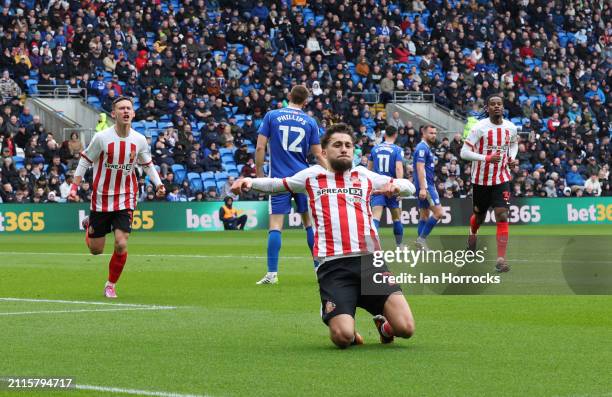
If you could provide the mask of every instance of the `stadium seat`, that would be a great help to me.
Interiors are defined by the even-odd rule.
[[[219,151],[222,157],[227,154],[231,154],[233,158],[234,149],[228,148],[220,148]]]
[[[201,179],[204,181],[211,181],[209,180],[216,181],[215,176],[213,172],[202,172],[200,175]]]
[[[226,181],[228,178],[228,174],[225,172],[221,171],[215,173],[215,178],[217,182],[222,181]]]
[[[171,167],[172,171],[175,172],[178,170],[183,170],[186,168],[181,164],[173,164]]]
[[[168,128],[173,127],[173,123],[170,121],[160,121],[157,123],[157,127],[163,129],[164,129]]]
[[[232,177],[237,178],[239,177],[239,173],[237,169],[235,169],[227,171],[228,175]]]
[[[174,172],[175,174],[174,180],[178,183],[182,183],[185,178],[186,174],[186,171],[183,169],[178,169]]]
[[[226,153],[221,156],[221,159],[223,163],[229,162],[233,162],[234,160],[233,154],[229,153]]]
[[[143,123],[146,129],[156,129],[157,127],[157,122],[153,121],[144,121]]]
[[[203,191],[203,186],[202,181],[200,178],[196,178],[194,179],[190,179],[190,188],[195,192],[199,191]]]
[[[244,166],[244,164],[238,164],[237,166],[237,170],[240,174],[242,170],[242,169]]]
[[[220,181],[216,182],[216,185],[218,192],[221,192],[227,180],[223,181]]]
[[[212,180],[206,180],[208,181],[204,181],[203,184],[204,190],[208,191],[211,188],[217,188],[216,181]]]
[[[189,181],[191,181],[195,179],[200,179],[200,174],[198,173],[193,172],[189,172],[187,175]]]

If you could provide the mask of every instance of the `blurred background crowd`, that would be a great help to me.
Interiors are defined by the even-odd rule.
[[[522,129],[518,165],[512,171],[514,197],[610,196],[610,86],[612,74],[612,24],[610,1],[475,0],[452,1],[320,0],[146,1],[6,0],[0,13],[0,151],[0,201],[5,202],[65,202],[82,143],[77,133],[64,141],[24,105],[24,96],[37,94],[44,86],[66,85],[83,96],[89,104],[100,109],[99,131],[113,124],[105,112],[110,112],[113,98],[123,94],[135,98],[136,114],[134,128],[148,137],[155,162],[160,168],[169,201],[224,199],[234,178],[255,175],[253,153],[259,124],[268,110],[286,105],[287,93],[294,84],[306,84],[313,94],[306,110],[318,121],[321,132],[340,120],[353,126],[359,137],[354,164],[367,163],[367,155],[390,125],[398,129],[397,144],[404,149],[407,177],[412,178],[412,150],[420,140],[420,128],[396,114],[388,114],[372,102],[389,103],[398,90],[433,94],[437,103],[468,119],[467,130],[483,114],[484,98],[500,91],[505,97],[506,116]],[[464,131],[456,131],[438,142],[436,176],[441,197],[465,197],[470,195],[470,164],[459,159]],[[141,200],[155,200],[150,184],[141,178]],[[92,186],[86,180],[79,189],[80,200],[89,201]],[[240,199],[263,199],[254,193]]]

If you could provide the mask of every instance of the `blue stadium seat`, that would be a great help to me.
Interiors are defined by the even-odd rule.
[[[239,171],[238,173],[237,169],[235,169],[227,171],[229,176],[236,178],[240,177],[239,176]]]
[[[229,153],[226,153],[221,156],[222,163],[231,162],[235,161],[234,160],[233,154]]]
[[[194,178],[196,179],[190,179],[190,186],[191,190],[195,192],[199,191],[203,191],[203,187],[202,180],[198,178]]]
[[[101,101],[95,96],[88,96],[87,101],[90,105],[97,108],[101,107]]]
[[[215,178],[217,182],[221,181],[225,182],[228,178],[228,174],[225,172],[221,171],[215,173]]]
[[[240,173],[241,172],[243,167],[244,167],[244,164],[238,164],[237,167],[237,171]]]
[[[183,170],[186,168],[181,164],[173,164],[171,167],[172,171],[175,172],[178,170]]]
[[[207,191],[211,188],[217,188],[216,183],[216,181],[212,180],[206,180],[208,181],[204,181],[203,185],[205,190]]]
[[[157,122],[153,121],[143,121],[143,123],[146,129],[156,129],[157,127]]]
[[[196,179],[200,179],[200,174],[198,173],[193,172],[189,172],[187,175],[189,181],[195,180]]]
[[[186,170],[182,169],[179,169],[174,172],[175,174],[174,180],[178,183],[182,183],[185,178],[186,174]]]
[[[202,180],[205,181],[211,181],[209,180],[215,181],[215,176],[213,172],[202,172],[200,175]]]
[[[234,151],[234,149],[230,148],[220,148],[219,151],[222,157],[227,154],[229,154],[233,155]]]
[[[160,121],[157,123],[157,127],[163,129],[170,128],[168,127],[173,127],[173,123],[170,121]]]
[[[228,172],[232,170],[237,170],[237,168],[236,163],[232,161],[233,162],[229,162],[223,163],[223,168],[225,172]]]

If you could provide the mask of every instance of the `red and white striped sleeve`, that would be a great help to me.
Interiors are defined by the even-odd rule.
[[[101,134],[95,134],[92,140],[86,149],[80,153],[80,158],[75,171],[75,177],[79,177],[82,178],[90,167],[92,167],[94,163],[98,158],[102,152]]]
[[[162,183],[158,173],[152,161],[150,150],[148,143],[146,139],[142,139],[138,146],[138,164],[143,167],[143,169],[155,187],[159,187]]]
[[[152,158],[149,146],[146,140],[144,140],[144,143],[142,142],[139,143],[138,154],[138,165],[142,166],[143,167],[151,166],[153,165],[152,160]]]
[[[282,179],[284,187],[291,193],[306,193],[306,181],[314,174],[319,173],[325,171],[319,166],[314,166],[303,170],[290,177],[287,177]],[[322,169],[319,171],[315,170],[318,167]]]
[[[80,153],[80,157],[88,162],[90,166],[93,165],[94,161],[98,158],[102,150],[101,134],[98,133],[93,136],[92,140],[86,149]]]
[[[464,141],[464,145],[465,144],[473,150],[475,146],[478,142],[482,136],[482,132],[480,131],[483,130],[475,127],[477,126],[474,126],[470,131],[470,132]]]

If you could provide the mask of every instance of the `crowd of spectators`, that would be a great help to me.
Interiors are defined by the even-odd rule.
[[[370,101],[390,102],[394,91],[410,90],[434,95],[436,102],[469,119],[481,113],[485,97],[494,92],[504,93],[508,118],[521,125],[520,165],[514,171],[514,196],[610,195],[610,79],[612,75],[612,21],[609,2],[521,0],[516,2],[475,0],[467,1],[306,0],[258,1],[249,0],[115,1],[21,0],[0,10],[0,96],[0,145],[3,158],[0,197],[3,201],[52,201],[62,197],[66,177],[75,164],[78,137],[59,143],[23,105],[23,94],[32,94],[48,85],[65,84],[91,98],[89,102],[108,111],[114,97],[127,94],[137,99],[137,120],[144,122],[169,121],[150,137],[155,162],[160,165],[169,200],[223,198],[224,191],[219,186],[204,192],[195,191],[188,181],[176,181],[172,166],[180,163],[190,172],[217,171],[223,168],[221,149],[235,150],[234,159],[242,175],[255,174],[251,152],[258,126],[267,110],[285,105],[287,93],[293,84],[302,83],[311,88],[312,98],[307,109],[318,121],[322,129],[341,120],[352,125],[359,136],[356,163],[362,162],[389,124],[399,129],[398,144],[404,148],[409,176],[412,150],[419,140],[419,127],[374,109]],[[464,197],[469,194],[469,164],[459,160],[460,134],[438,145],[437,185],[444,197]],[[155,198],[142,179],[142,200]],[[83,185],[80,197],[86,200],[91,187]],[[14,164],[17,154],[22,153],[23,163]]]

